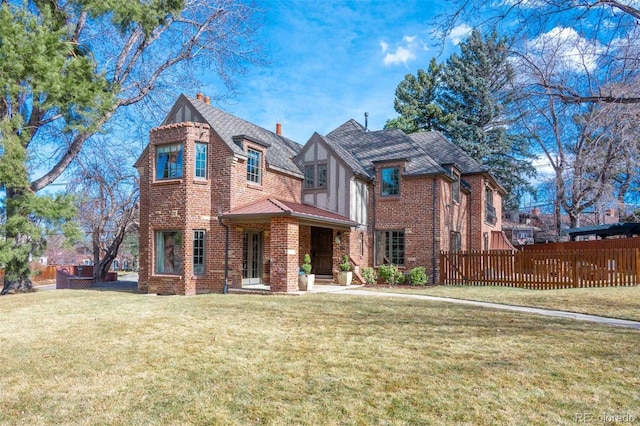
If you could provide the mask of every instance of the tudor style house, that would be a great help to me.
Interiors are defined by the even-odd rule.
[[[298,292],[298,274],[305,252],[311,255],[314,274],[331,280],[337,273],[339,260],[347,253],[355,265],[362,267],[392,263],[407,270],[424,265],[432,281],[437,283],[438,255],[441,250],[486,250],[505,247],[504,235],[501,231],[501,207],[504,190],[488,171],[436,131],[407,135],[399,130],[370,131],[352,119],[326,135],[314,134],[304,146],[282,136],[280,125],[272,132],[215,108],[200,94],[195,99],[181,94],[161,125],[151,131],[149,144],[135,164],[140,176],[140,252],[139,289],[145,292],[163,294],[197,294],[256,285],[268,285],[272,292]]]

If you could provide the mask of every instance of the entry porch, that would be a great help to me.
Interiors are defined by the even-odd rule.
[[[230,256],[229,271],[232,277],[231,288],[256,288],[260,286],[272,293],[289,293],[298,292],[298,279],[300,266],[306,253],[311,254],[312,272],[318,279],[333,283],[336,277],[338,260],[350,251],[350,230],[358,224],[343,216],[308,205],[269,198],[236,208],[222,214],[222,220],[228,223],[230,230],[230,244],[228,249],[239,255]]]

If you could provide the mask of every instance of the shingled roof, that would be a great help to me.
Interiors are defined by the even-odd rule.
[[[374,176],[375,167],[374,162],[407,159],[404,175],[424,175],[449,173],[440,165],[446,163],[441,163],[434,158],[422,143],[417,142],[400,130],[396,129],[373,131],[368,131],[361,125],[352,119],[327,134],[324,138],[334,149],[353,169],[357,173],[361,169],[370,177]],[[334,147],[340,147],[345,154]]]
[[[220,137],[233,153],[239,156],[247,156],[241,146],[234,142],[234,137],[243,136],[257,141],[267,147],[265,159],[268,167],[276,169],[302,177],[302,173],[298,166],[291,159],[301,150],[302,146],[296,142],[226,112],[197,99],[182,94],[175,103],[187,101]]]
[[[441,165],[448,164],[453,164],[464,174],[480,173],[488,171],[484,167],[456,145],[451,142],[443,135],[440,132],[434,131],[428,132],[419,132],[408,135],[413,141],[419,145],[436,161]]]

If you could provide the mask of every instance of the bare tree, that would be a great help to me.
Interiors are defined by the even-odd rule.
[[[100,155],[83,155],[77,159],[77,165],[74,172],[75,177],[71,182],[70,187],[77,198],[78,208],[78,221],[88,237],[89,249],[93,256],[94,270],[94,277],[96,281],[104,281],[114,259],[118,256],[118,252],[128,232],[137,227],[138,199],[139,191],[137,178],[132,168],[123,167],[124,160],[129,155],[121,155],[127,151],[116,152],[112,149],[103,149]]]
[[[635,3],[612,0],[577,0],[573,1],[547,0],[501,0],[490,2],[475,0],[451,0],[450,12],[437,16],[436,21],[440,35],[445,36],[461,24],[490,31],[509,34],[513,41],[512,51],[516,52],[524,50],[527,44],[546,35],[554,35],[564,44],[565,40],[557,31],[570,29],[580,36],[581,44],[571,43],[570,48],[581,50],[582,57],[588,59],[580,74],[580,79],[587,84],[574,85],[572,81],[563,80],[560,75],[550,75],[548,79],[537,81],[548,96],[556,97],[566,103],[618,103],[625,104],[640,103],[640,89],[638,75],[640,71],[639,38],[640,9]],[[626,87],[625,91],[615,90],[622,86]]]
[[[172,91],[190,88],[199,85],[194,76],[194,70],[208,70],[211,77],[218,77],[231,92],[235,89],[233,75],[244,72],[243,64],[260,62],[260,48],[253,38],[254,33],[259,26],[253,19],[254,6],[235,0],[186,0],[181,11],[158,17],[157,21],[125,22],[116,25],[109,14],[102,14],[95,18],[96,10],[89,8],[77,10],[74,2],[54,1],[58,10],[65,16],[66,24],[73,27],[73,39],[79,44],[89,46],[100,71],[104,72],[110,87],[117,88],[116,101],[106,109],[98,112],[90,126],[75,132],[59,132],[60,126],[55,124],[64,117],[53,109],[34,108],[27,125],[34,137],[28,147],[43,152],[40,148],[53,143],[54,155],[46,159],[50,169],[43,175],[31,183],[31,190],[37,191],[52,183],[71,163],[81,150],[85,142],[114,117],[117,111],[145,100],[154,103],[148,96],[164,87],[171,87]],[[50,138],[52,133],[62,136],[66,143],[60,146],[58,138]],[[224,91],[217,96],[227,95]]]
[[[561,228],[561,210],[569,215],[572,228],[578,226],[581,213],[617,193],[623,200],[630,182],[638,175],[629,159],[636,157],[639,132],[636,122],[640,112],[640,105],[631,103],[592,103],[568,102],[557,94],[548,82],[554,80],[568,86],[581,87],[580,76],[594,68],[590,49],[582,45],[579,39],[567,35],[540,39],[529,45],[514,58],[519,78],[516,83],[521,94],[518,105],[523,119],[521,125],[526,128],[554,171],[556,188],[554,205],[557,231]],[[619,97],[624,90],[618,84],[610,84],[606,89]]]

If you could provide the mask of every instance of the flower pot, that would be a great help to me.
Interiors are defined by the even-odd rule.
[[[311,291],[313,288],[315,280],[315,274],[301,274],[299,276],[298,283],[300,292],[301,291]]]
[[[353,275],[352,271],[342,271],[338,273],[338,284],[343,286],[347,286],[351,285]]]

